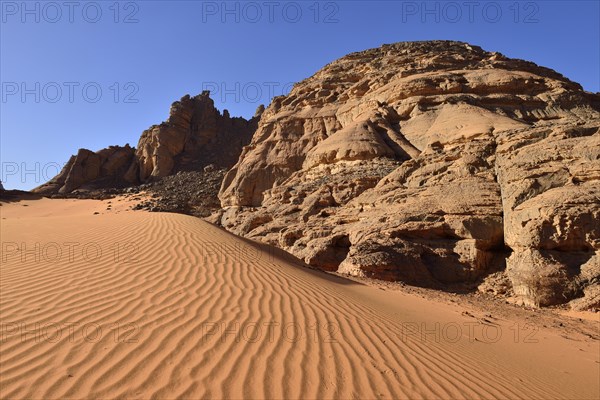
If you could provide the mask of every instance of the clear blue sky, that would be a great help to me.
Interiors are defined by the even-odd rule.
[[[306,78],[328,63],[348,53],[400,41],[443,39],[466,41],[490,51],[499,51],[510,57],[527,59],[556,70],[593,92],[600,92],[600,10],[598,1],[458,1],[454,2],[390,1],[252,1],[246,2],[164,1],[85,1],[27,2],[2,0],[0,55],[2,91],[0,118],[2,179],[6,188],[30,189],[50,179],[78,148],[100,149],[109,145],[129,143],[135,147],[142,130],[167,118],[170,104],[186,94],[197,94],[210,87],[218,109],[228,109],[233,116],[252,116],[257,106],[288,90],[290,83]]]

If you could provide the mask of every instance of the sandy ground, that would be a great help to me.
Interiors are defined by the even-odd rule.
[[[190,216],[129,211],[130,201],[116,198],[110,201],[41,199],[4,203],[0,206],[2,253],[0,276],[0,398],[87,398],[427,398],[545,398],[596,399],[600,397],[600,369],[599,314],[571,315],[525,310],[467,296],[438,295],[422,290],[400,290],[391,285],[368,284],[300,267],[298,261],[274,249],[241,239]]]

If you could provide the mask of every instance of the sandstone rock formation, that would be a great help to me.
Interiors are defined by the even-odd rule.
[[[219,223],[232,232],[279,246],[320,269],[436,287],[478,282],[488,274],[505,270],[515,294],[526,304],[549,305],[580,298],[579,302],[599,307],[600,253],[600,95],[583,91],[582,87],[552,70],[460,42],[436,41],[393,44],[349,55],[327,65],[315,75],[295,85],[289,95],[276,98],[264,112],[254,137],[223,181],[220,196],[223,208]]]
[[[222,115],[214,106],[214,102],[209,96],[209,92],[205,91],[200,95],[195,97],[185,96],[180,101],[173,103],[168,120],[159,125],[154,125],[142,133],[136,153],[140,168],[139,177],[142,182],[151,177],[163,177],[180,171],[201,170],[205,165],[213,164],[218,167],[230,168],[236,163],[243,147],[248,144],[257,126],[257,122],[260,116],[247,120],[237,117],[231,118],[225,109]]]
[[[95,152],[85,149],[79,149],[78,153],[70,158],[59,174],[48,182],[33,190],[35,192],[44,194],[57,193],[69,193],[77,189],[83,190],[101,187],[120,187],[137,182],[137,163],[135,157],[135,150],[128,145],[124,147],[114,146]]]
[[[142,133],[137,148],[114,146],[95,152],[80,148],[77,155],[73,156],[58,175],[48,182],[32,191],[43,194],[70,193],[76,190],[123,187],[174,174],[180,171],[197,171],[210,164],[223,168],[229,168],[235,164],[244,145],[248,144],[260,118],[260,113],[250,120],[237,117],[231,118],[225,109],[222,115],[216,108],[207,90],[194,98],[186,95],[179,101],[172,104],[169,118],[159,125],[154,125]]]

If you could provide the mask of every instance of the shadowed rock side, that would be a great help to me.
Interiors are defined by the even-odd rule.
[[[169,118],[159,125],[154,125],[142,133],[137,148],[114,146],[95,152],[80,148],[77,155],[72,156],[61,172],[47,183],[33,190],[38,193],[47,194],[59,193],[64,194],[79,190],[126,187],[174,174],[180,171],[199,171],[208,164],[221,168],[229,168],[235,164],[244,145],[248,144],[257,125],[260,114],[249,120],[235,117],[231,118],[226,110],[221,114],[215,107],[207,91],[195,97],[185,96],[179,101],[172,104]]]
[[[427,286],[478,285],[489,273],[505,270],[515,294],[526,304],[549,305],[576,299],[581,308],[600,307],[599,283],[600,275],[600,98],[554,71],[459,42],[435,41],[394,44],[348,55],[324,67],[313,76],[295,85],[289,95],[276,98],[263,114],[254,137],[225,178],[219,195],[224,209],[218,221],[230,231],[284,248],[313,266],[326,270]]]

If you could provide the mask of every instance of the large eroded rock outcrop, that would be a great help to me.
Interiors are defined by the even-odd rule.
[[[289,95],[276,98],[264,112],[254,137],[223,181],[220,197],[224,209],[219,223],[235,233],[277,245],[320,269],[436,287],[477,282],[492,272],[505,270],[515,294],[528,304],[551,305],[577,298],[587,306],[599,306],[600,250],[600,95],[584,92],[580,85],[549,69],[459,42],[438,41],[393,44],[349,55],[327,65],[315,75],[295,85]]]
[[[151,127],[142,133],[137,148],[113,146],[96,152],[80,149],[68,162],[59,174],[47,183],[32,191],[45,194],[58,193],[69,193],[77,189],[86,190],[127,186],[174,174],[180,171],[200,171],[204,167],[211,164],[217,167],[229,168],[235,164],[244,145],[248,144],[256,128],[260,114],[249,120],[237,117],[232,118],[226,110],[222,114],[215,108],[207,90],[200,95],[192,97],[186,95],[179,101],[172,104],[169,117],[165,122]]]

